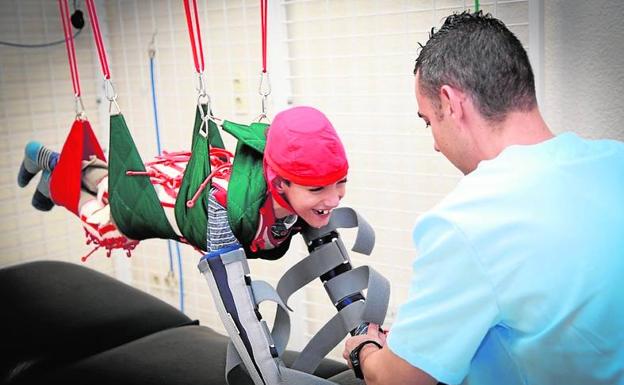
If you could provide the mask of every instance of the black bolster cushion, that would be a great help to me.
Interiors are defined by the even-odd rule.
[[[0,269],[0,357],[6,357],[0,360],[0,382],[9,382],[25,372],[43,370],[112,348],[158,331],[192,323],[188,317],[170,305],[150,295],[99,272],[77,264],[55,261],[38,261]]]

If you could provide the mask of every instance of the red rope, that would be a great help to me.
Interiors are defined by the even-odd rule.
[[[189,0],[184,0],[184,5],[186,18],[192,50],[195,67],[197,72],[201,74],[204,70],[204,57],[202,45],[200,27],[196,0],[193,0],[193,16],[191,14]],[[193,17],[194,15],[194,25],[193,24]]]
[[[199,187],[191,199],[186,202],[186,206],[189,208],[192,208],[200,197],[200,195],[206,187],[213,177],[217,176],[223,178],[227,178],[232,168],[232,164],[228,163],[224,163],[219,166],[212,171],[205,179]]]
[[[65,39],[71,77],[74,94],[76,97],[80,97],[81,91],[79,81],[79,77],[76,60],[74,41],[71,30],[69,11],[67,0],[58,0],[61,18]]]
[[[268,0],[260,0],[261,25],[262,45],[262,72],[265,73],[267,72],[267,8]]]
[[[106,80],[110,79],[110,71],[108,65],[106,53],[103,43],[101,34],[99,26],[99,21],[97,15],[96,8],[93,0],[86,0],[86,4],[87,6],[94,37],[103,74]]]
[[[184,172],[191,155],[189,151],[171,152],[163,151],[162,155],[157,156],[155,161],[145,163],[146,171],[126,171],[126,176],[145,176],[149,177],[152,184],[162,186],[166,194],[173,199],[177,199],[178,192],[181,186]],[[211,166],[213,170],[204,180],[193,195],[191,199],[187,200],[186,204],[189,208],[193,207],[213,177],[228,180],[232,166],[233,154],[225,149],[211,147],[209,153],[209,158]],[[172,176],[154,166],[159,166],[168,167],[178,171],[179,174]]]

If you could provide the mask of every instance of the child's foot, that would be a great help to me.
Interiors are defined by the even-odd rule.
[[[24,188],[40,170],[44,169],[49,171],[53,170],[59,158],[59,154],[45,147],[40,142],[32,141],[25,146],[25,155],[20,167],[17,180],[19,186]]]
[[[37,209],[41,211],[49,211],[53,208],[54,204],[50,198],[49,189],[49,181],[51,172],[45,168],[42,173],[41,177],[31,201],[32,205]]]

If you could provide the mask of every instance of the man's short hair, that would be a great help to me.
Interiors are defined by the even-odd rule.
[[[480,11],[473,13],[465,12],[448,16],[439,31],[432,30],[428,42],[422,48],[416,62],[414,73],[420,72],[419,83],[420,89],[434,104],[439,106],[439,90],[442,85],[447,84],[469,93],[482,115],[488,120],[497,122],[503,120],[509,111],[528,111],[536,106],[534,78],[527,54],[520,41],[500,20]]]

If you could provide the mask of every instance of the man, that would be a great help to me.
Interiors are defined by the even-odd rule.
[[[413,278],[407,302],[401,306],[388,337],[373,324],[366,334],[349,338],[343,356],[362,372],[367,384],[515,384],[624,384],[624,295],[624,147],[623,143],[605,140],[589,141],[567,132],[554,137],[542,118],[536,103],[533,74],[525,51],[516,37],[498,20],[481,13],[449,15],[441,29],[433,34],[416,59],[415,76],[419,116],[431,127],[436,148],[466,175],[442,202],[420,218],[412,234],[419,254],[413,265]]]

